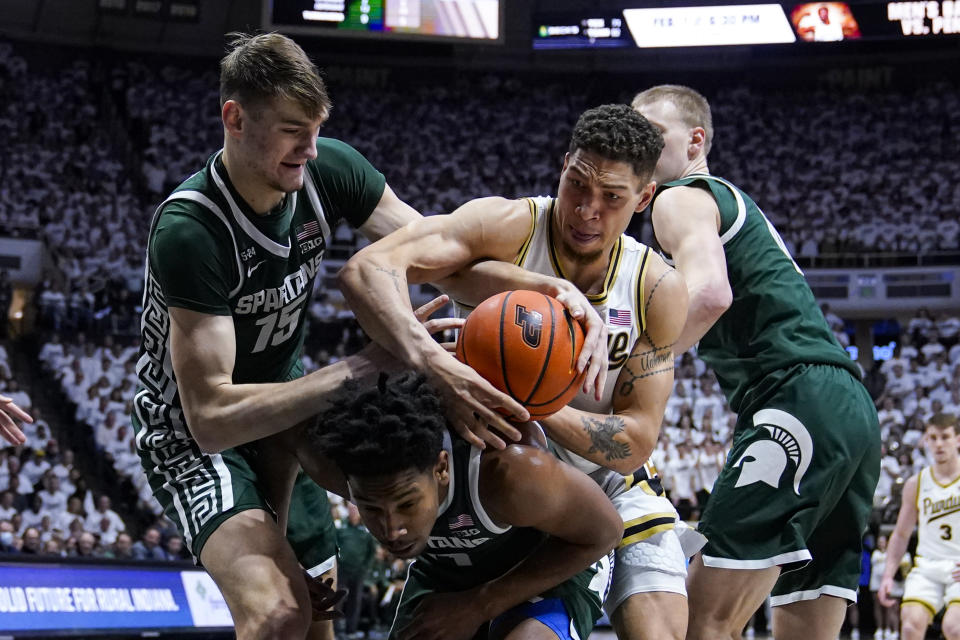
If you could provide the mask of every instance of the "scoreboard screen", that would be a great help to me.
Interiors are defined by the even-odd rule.
[[[263,25],[264,29],[317,36],[352,36],[490,43],[502,43],[502,0],[263,0]]]
[[[766,4],[737,4],[625,9],[618,11],[546,13],[535,16],[533,47],[539,49],[604,48],[616,47],[650,48],[772,44],[833,42],[845,40],[912,40],[951,37],[960,34],[960,0],[883,1],[843,2],[829,0],[820,2],[786,2]]]

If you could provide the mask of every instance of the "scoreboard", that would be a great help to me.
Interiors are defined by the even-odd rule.
[[[263,29],[317,36],[358,36],[469,42],[502,43],[502,0],[263,0]]]
[[[543,13],[534,17],[533,47],[537,49],[604,48],[647,48],[779,44],[833,42],[845,40],[912,40],[946,38],[960,35],[960,0],[868,1],[858,3],[833,1],[660,7],[656,8],[630,8],[612,11]]]

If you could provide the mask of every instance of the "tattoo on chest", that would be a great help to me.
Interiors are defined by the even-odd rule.
[[[624,431],[624,421],[616,416],[610,416],[602,420],[594,418],[581,417],[584,430],[591,438],[591,447],[587,453],[594,453],[598,452],[604,454],[607,461],[628,458],[631,453],[629,444],[617,441],[613,438]]]
[[[634,392],[634,384],[639,380],[655,375],[672,371],[674,367],[672,345],[656,348],[643,352],[630,355],[624,367],[624,372],[630,377],[619,386],[619,393],[625,397]]]
[[[398,271],[394,269],[386,269],[381,267],[377,267],[376,271],[384,273],[390,276],[398,293],[402,293],[401,277]]]

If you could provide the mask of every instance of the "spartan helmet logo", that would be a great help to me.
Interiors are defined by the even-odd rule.
[[[754,426],[761,426],[769,431],[772,439],[758,441],[751,444],[733,466],[741,468],[740,475],[734,487],[746,486],[758,482],[763,482],[774,488],[778,487],[788,458],[794,462],[796,469],[793,484],[794,491],[798,496],[800,483],[810,464],[813,452],[812,439],[803,424],[793,416],[781,410],[775,409],[764,409],[756,413],[753,418]]]

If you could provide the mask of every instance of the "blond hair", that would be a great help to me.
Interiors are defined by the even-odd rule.
[[[709,104],[705,97],[695,90],[685,86],[668,84],[655,86],[639,93],[634,98],[631,105],[636,111],[644,106],[663,101],[669,101],[676,107],[685,125],[691,128],[702,127],[706,133],[703,147],[705,156],[709,153],[712,144],[713,134],[713,127],[711,111]]]

